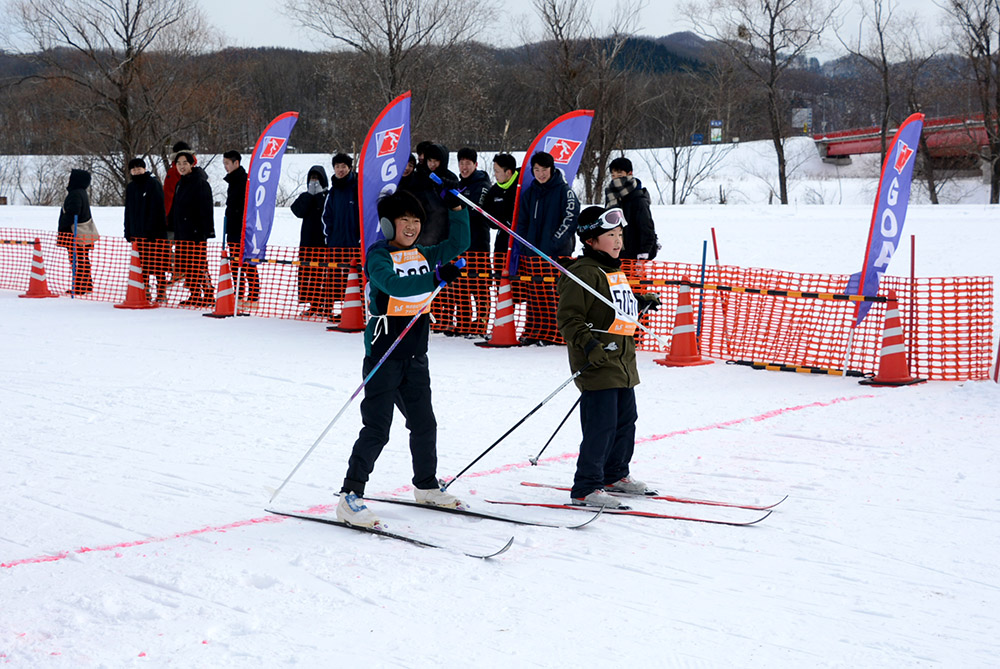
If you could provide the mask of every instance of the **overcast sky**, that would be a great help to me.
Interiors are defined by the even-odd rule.
[[[198,0],[212,23],[224,32],[227,44],[237,46],[276,46],[309,49],[321,49],[331,46],[311,32],[300,28],[280,11],[284,0]],[[682,0],[648,0],[646,9],[642,11],[640,35],[661,36],[692,29],[680,11]],[[504,46],[516,45],[517,25],[537,25],[538,20],[533,12],[531,0],[504,0],[496,2],[481,0],[503,8],[505,16],[494,29],[481,36],[482,40]],[[940,11],[931,0],[897,0],[906,11],[917,11],[927,26],[940,25]],[[824,44],[815,55],[823,61],[843,54],[843,49],[832,34],[824,38]],[[605,0],[594,3],[594,20],[599,25],[609,23],[616,3]],[[843,0],[844,8],[853,9],[854,0]],[[851,15],[855,26],[860,16],[856,10]]]

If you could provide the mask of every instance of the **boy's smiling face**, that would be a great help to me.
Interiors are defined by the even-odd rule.
[[[391,244],[399,248],[409,248],[414,246],[421,230],[421,223],[420,218],[410,214],[407,214],[394,220],[396,234]]]

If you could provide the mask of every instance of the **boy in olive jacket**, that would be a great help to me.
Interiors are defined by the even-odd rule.
[[[623,245],[623,229],[627,224],[621,210],[591,206],[580,213],[577,233],[583,243],[583,255],[570,266],[569,271],[618,307],[617,312],[570,278],[562,276],[558,284],[559,299],[556,324],[567,343],[571,371],[580,373],[574,382],[581,391],[580,411],[583,436],[571,496],[571,504],[615,508],[621,503],[607,491],[639,495],[646,493],[646,484],[631,477],[629,467],[634,448],[635,424],[637,416],[634,388],[639,382],[636,364],[634,334],[635,324],[620,314],[636,320],[641,309],[657,308],[660,299],[653,293],[634,295],[619,260]]]
[[[436,474],[436,422],[431,403],[431,391],[427,352],[429,333],[428,299],[440,282],[450,283],[462,273],[452,261],[468,248],[470,241],[469,214],[452,195],[448,200],[449,235],[441,243],[430,246],[417,245],[425,214],[421,203],[407,191],[398,191],[381,199],[378,204],[381,230],[385,239],[374,243],[366,252],[365,268],[370,316],[366,326],[363,377],[368,376],[416,314],[423,314],[365,386],[361,409],[363,427],[353,447],[336,512],[338,520],[357,526],[380,527],[380,519],[363,503],[364,490],[377,458],[389,439],[394,406],[398,406],[410,432],[410,448],[414,472],[413,480],[415,499],[422,504],[459,508],[461,501],[441,489]]]

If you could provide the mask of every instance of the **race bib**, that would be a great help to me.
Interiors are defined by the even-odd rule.
[[[394,270],[399,277],[414,276],[431,272],[428,262],[418,249],[413,249],[401,250],[390,253],[392,259]],[[404,297],[389,296],[388,306],[386,316],[396,316],[411,317],[428,309],[428,302],[431,292],[427,292],[422,294]]]
[[[611,301],[617,306],[616,318],[607,331],[612,334],[629,336],[633,335],[636,329],[636,323],[622,318],[618,311],[634,319],[638,317],[638,303],[631,288],[627,277],[623,271],[606,274],[611,294]]]

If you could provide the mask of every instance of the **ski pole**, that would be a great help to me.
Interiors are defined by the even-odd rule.
[[[573,404],[569,411],[556,428],[552,435],[541,449],[537,455],[533,457],[529,457],[529,461],[532,466],[537,466],[539,458],[553,440],[561,428],[572,414],[582,399],[582,395],[580,395]]]
[[[580,395],[569,411],[556,428],[552,435],[541,449],[537,455],[532,458],[529,456],[529,461],[532,466],[537,466],[538,461],[543,452],[544,452],[581,401],[583,395]],[[649,309],[650,305],[646,305],[640,310],[639,317],[643,316]]]
[[[450,192],[509,234],[509,235],[547,261],[563,274],[585,289],[603,303],[613,309],[619,317],[632,323],[655,338],[665,350],[669,348],[665,338],[653,332],[638,321],[638,319],[622,312],[613,302],[578,277],[574,275],[552,258],[530,243],[508,226],[491,215],[477,204],[455,189],[449,189]],[[440,177],[430,172],[430,178],[440,185],[444,185]]]
[[[510,428],[470,463],[449,481],[442,486],[440,490],[444,491],[461,476],[494,448],[564,388],[577,378],[580,374],[593,364],[589,362],[568,378],[558,387]]]
[[[433,300],[447,284],[443,280],[434,290],[424,303],[421,309],[409,322],[389,348],[348,399],[336,415],[322,432],[298,463],[271,496],[269,503],[273,503],[278,495],[306,460],[317,447],[353,401],[360,393],[385,361],[417,321],[425,312]],[[467,261],[463,258],[456,261],[455,265],[460,268],[464,268]]]

